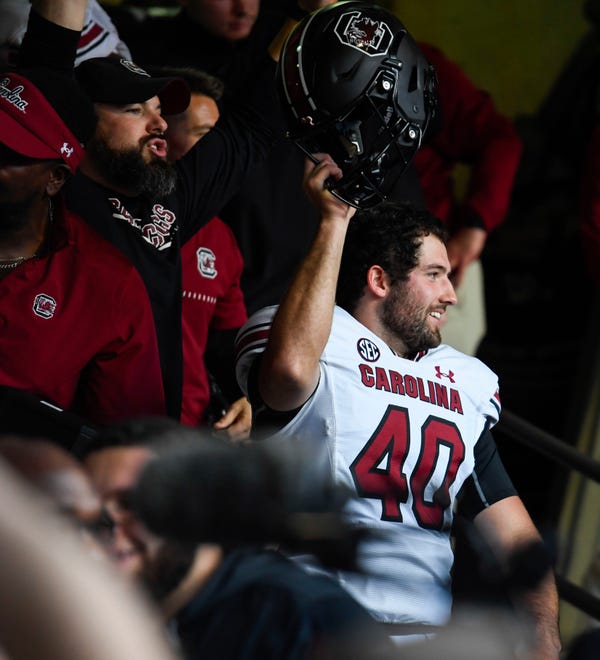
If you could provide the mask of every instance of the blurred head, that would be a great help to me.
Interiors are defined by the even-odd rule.
[[[57,445],[42,438],[5,436],[0,439],[0,456],[26,480],[49,498],[60,510],[73,520],[83,523],[95,521],[99,517],[101,510],[101,502],[81,464],[69,453]]]
[[[30,7],[30,3],[23,0],[0,0],[0,11],[2,18],[0,22],[0,69],[3,70],[8,66],[14,67],[17,63],[18,50],[22,40],[27,24]]]
[[[354,315],[371,287],[375,287],[379,301],[378,312],[380,325],[394,339],[389,341],[390,345],[402,347],[401,354],[408,355],[437,346],[441,342],[440,329],[444,319],[446,307],[456,303],[455,292],[449,279],[450,267],[445,246],[446,230],[441,221],[427,211],[420,210],[409,204],[385,204],[357,213],[350,223],[345,242],[337,289],[336,303]]]
[[[260,0],[179,0],[180,4],[192,20],[198,23],[206,30],[216,37],[232,42],[244,39],[250,34],[256,20],[260,6]]]
[[[177,76],[181,78],[187,83],[191,93],[190,102],[186,110],[180,113],[164,116],[168,125],[166,133],[168,145],[168,158],[172,163],[184,155],[203,137],[214,127],[218,120],[220,115],[218,103],[223,94],[223,83],[217,78],[200,70],[187,67],[178,68],[174,67],[161,67],[152,70],[168,76]]]
[[[141,582],[155,598],[160,600],[177,586],[189,569],[194,559],[195,545],[171,542],[150,532],[141,521],[132,506],[132,493],[142,472],[148,463],[155,459],[163,447],[189,442],[194,435],[194,431],[180,426],[171,420],[160,418],[149,418],[132,420],[111,426],[102,430],[84,460],[84,466],[95,488],[102,499],[105,515],[105,525],[99,532],[99,539],[118,569],[128,578]]]

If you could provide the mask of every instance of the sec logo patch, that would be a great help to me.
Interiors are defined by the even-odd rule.
[[[370,340],[366,338],[362,338],[357,341],[357,346],[358,352],[362,359],[369,362],[374,362],[378,360],[380,356],[380,351],[376,344],[375,344]]]

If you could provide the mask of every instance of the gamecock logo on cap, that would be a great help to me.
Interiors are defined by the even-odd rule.
[[[351,12],[342,15],[339,19],[335,28],[335,32],[339,40],[343,43],[349,46],[357,49],[369,56],[375,56],[387,52],[393,37],[392,31],[387,24],[381,21],[377,21],[359,12]]]

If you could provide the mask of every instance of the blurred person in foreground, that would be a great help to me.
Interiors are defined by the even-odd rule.
[[[80,464],[64,450],[43,438],[1,436],[0,441],[0,605],[0,646],[11,660],[42,657],[49,660],[124,660],[140,657],[150,660],[174,660],[156,611],[139,592],[122,583],[90,533],[90,529],[96,526],[101,512],[101,501]]]
[[[104,533],[106,547],[125,576],[142,582],[160,604],[165,618],[175,632],[185,658],[196,659],[207,657],[234,658],[380,658],[391,649],[369,614],[329,577],[311,576],[277,551],[264,549],[264,544],[283,541],[293,545],[302,541],[315,548],[322,542],[328,558],[350,566],[356,544],[334,511],[321,510],[322,516],[306,514],[299,505],[296,518],[291,517],[275,460],[257,448],[234,446],[190,428],[157,420],[133,420],[105,430],[85,460],[86,469],[103,499],[113,527]]]

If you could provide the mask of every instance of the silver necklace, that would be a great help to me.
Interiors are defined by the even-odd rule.
[[[23,262],[28,259],[33,257],[16,257],[12,258],[0,259],[0,269],[11,269],[16,267]]]
[[[15,268],[25,261],[35,258],[39,256],[37,250],[33,255],[29,256],[22,256],[14,257],[0,258],[0,269],[6,270]],[[52,200],[49,196],[48,201],[48,215],[49,225],[52,225],[53,221],[53,209]]]

